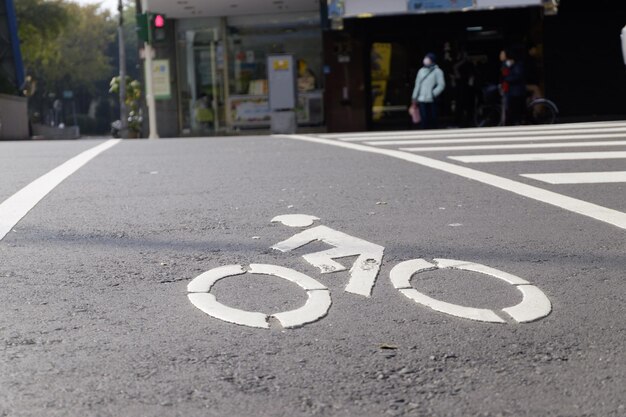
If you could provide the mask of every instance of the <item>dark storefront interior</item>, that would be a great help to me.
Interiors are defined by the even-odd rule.
[[[540,86],[545,96],[558,103],[563,121],[585,118],[621,118],[626,112],[626,71],[621,56],[619,34],[626,21],[625,7],[612,4],[610,9],[579,5],[565,1],[558,16],[545,16],[541,8],[528,8],[396,16],[347,20],[344,32],[326,32],[325,46],[327,69],[327,91],[328,127],[330,131],[363,130],[389,130],[410,128],[406,108],[410,100],[415,77],[425,53],[434,52],[438,57],[438,63],[448,75],[452,74],[460,53],[466,52],[474,67],[472,101],[480,99],[483,86],[499,82],[499,51],[505,48],[515,48],[527,63],[528,71]],[[440,101],[442,126],[466,125],[472,117],[469,111],[459,111],[468,107],[467,98],[461,100],[450,84]]]

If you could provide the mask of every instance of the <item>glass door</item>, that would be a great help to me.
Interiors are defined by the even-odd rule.
[[[387,129],[406,128],[408,123],[408,115],[407,111],[412,91],[411,81],[407,71],[408,63],[408,54],[406,46],[397,42],[373,42],[370,48],[370,74],[371,108],[370,117],[371,124],[374,129]]]
[[[216,28],[199,31],[187,31],[185,38],[185,48],[184,55],[186,59],[184,64],[185,70],[181,77],[181,99],[182,103],[181,112],[181,123],[184,134],[193,135],[217,135],[225,132],[227,128],[225,105],[225,95],[223,43],[219,38],[219,32]]]

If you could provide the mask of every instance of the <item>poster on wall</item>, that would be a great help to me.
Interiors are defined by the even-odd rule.
[[[389,43],[373,43],[371,53],[371,76],[373,112],[373,120],[377,121],[381,119],[383,115],[389,77],[390,77],[392,52],[392,45]]]
[[[474,8],[474,0],[408,0],[408,11],[422,11],[445,10],[450,10],[470,8]]]

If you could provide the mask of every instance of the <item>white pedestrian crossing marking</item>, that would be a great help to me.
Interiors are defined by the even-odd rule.
[[[366,145],[378,146],[413,145],[430,145],[441,144],[464,143],[495,143],[518,142],[537,142],[560,141],[584,140],[601,139],[622,139],[626,138],[626,133],[618,134],[569,135],[561,135],[553,136],[537,135],[526,137],[515,136],[511,137],[505,137],[499,136],[490,138],[482,136],[478,139],[458,139],[458,136],[452,136],[448,139],[432,139],[424,140],[420,139],[400,140],[391,140],[369,141],[365,142]]]
[[[450,156],[447,158],[465,163],[485,163],[508,162],[548,161],[562,161],[585,160],[618,159],[626,159],[626,151],[617,151],[615,152],[582,152],[560,153],[543,153],[521,154],[501,154],[481,155],[459,156]]]
[[[387,132],[321,135],[311,136],[302,135],[282,136],[289,138],[392,157],[473,180],[576,213],[622,228],[626,230],[626,213],[500,176],[463,166],[459,163],[473,164],[499,162],[568,161],[591,160],[617,160],[626,159],[626,132],[626,121],[564,125],[507,127],[419,132]],[[421,152],[451,152],[465,150],[485,150],[552,148],[572,148],[615,147],[614,151],[599,151],[591,148],[589,152],[570,152],[538,153],[461,155],[447,154],[441,155],[457,163],[452,163],[415,154]],[[614,173],[569,173],[565,175],[537,173],[524,174],[525,177],[545,182],[553,181],[558,184],[611,183],[623,182],[621,171]],[[399,148],[413,143],[421,146]],[[461,146],[446,146],[457,143]]]
[[[454,151],[479,150],[495,150],[518,149],[530,149],[553,148],[568,148],[601,147],[622,146],[626,146],[626,141],[599,141],[597,142],[575,142],[553,143],[529,144],[497,145],[482,145],[460,146],[418,147],[400,148],[400,150],[411,152],[431,152]]]
[[[615,121],[617,122],[599,122],[550,125],[496,127],[482,128],[479,130],[475,128],[470,128],[428,131],[402,131],[345,133],[320,135],[320,138],[345,140],[354,139],[355,141],[380,136],[432,136],[437,135],[441,136],[453,134],[461,135],[472,134],[488,134],[496,132],[510,132],[515,135],[526,132],[551,132],[574,133],[584,131],[605,131],[609,129],[622,129],[626,128],[626,122]]]
[[[626,183],[626,171],[609,171],[607,172],[586,172],[564,173],[538,174],[522,174],[521,176],[552,184],[591,184],[614,183]]]

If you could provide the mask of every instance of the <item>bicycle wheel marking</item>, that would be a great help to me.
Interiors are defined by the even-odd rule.
[[[549,315],[551,311],[551,303],[544,293],[538,288],[527,281],[514,275],[484,265],[468,262],[445,259],[435,259],[434,264],[422,259],[403,262],[393,268],[390,274],[392,285],[404,295],[417,303],[428,307],[436,311],[450,315],[477,321],[493,323],[507,323],[493,310],[467,307],[441,301],[427,296],[411,286],[410,281],[413,276],[422,272],[440,269],[455,269],[481,273],[504,281],[518,289],[522,294],[523,298],[522,302],[515,306],[500,310],[519,323],[529,323],[543,318]]]
[[[252,264],[247,272],[241,265],[231,265],[213,269],[202,274],[193,280],[188,286],[188,297],[193,305],[210,316],[230,323],[257,328],[270,329],[269,321],[272,317],[279,321],[283,328],[296,328],[319,320],[327,315],[332,303],[330,292],[326,287],[311,277],[288,268],[273,265],[261,264]],[[232,308],[221,303],[209,292],[217,281],[230,277],[242,275],[247,273],[272,276],[278,277],[297,284],[307,292],[308,299],[304,306],[294,310],[272,314],[253,312]]]
[[[354,256],[359,256],[350,270],[350,280],[344,291],[366,297],[370,297],[380,269],[384,252],[384,247],[372,243],[346,234],[324,226],[319,226],[304,231],[288,239],[273,246],[272,249],[284,252],[292,251],[315,241],[321,241],[336,248],[302,256],[308,263],[320,269],[322,274],[344,271],[346,267],[334,260]]]

